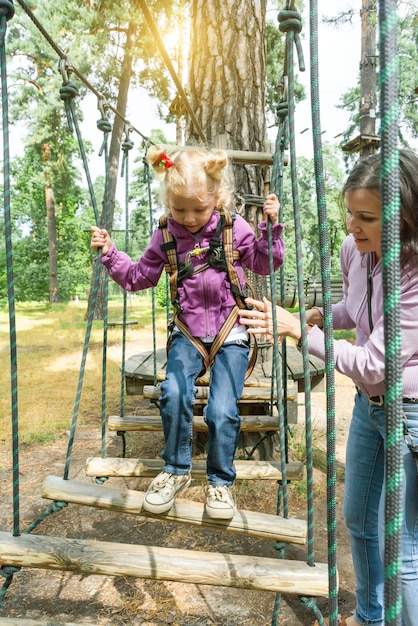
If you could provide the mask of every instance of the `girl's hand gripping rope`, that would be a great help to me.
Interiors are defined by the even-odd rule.
[[[276,224],[278,220],[278,216],[280,207],[280,204],[276,195],[274,194],[269,194],[266,198],[263,208],[263,211],[266,221],[269,216],[272,225]]]
[[[112,242],[110,237],[108,233],[105,229],[101,229],[95,226],[91,226],[92,235],[91,242],[91,246],[96,252],[101,248],[102,255],[106,255],[112,246]]]

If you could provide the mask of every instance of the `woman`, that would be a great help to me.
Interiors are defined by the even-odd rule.
[[[370,624],[384,625],[384,576],[383,559],[384,537],[384,472],[385,412],[384,405],[385,383],[385,352],[381,251],[382,216],[380,182],[381,155],[375,154],[360,161],[349,175],[342,192],[347,210],[347,227],[349,235],[342,245],[340,258],[343,280],[343,299],[332,307],[334,329],[356,329],[355,346],[344,340],[334,341],[335,368],[353,380],[357,389],[347,446],[344,502],[343,511],[350,537],[356,582],[356,609],[354,615],[344,619],[347,626]],[[410,438],[418,445],[418,156],[410,151],[401,149],[399,157],[401,216],[400,225],[401,255],[401,282],[400,315],[402,335],[403,401],[404,422]],[[402,583],[402,626],[418,625],[418,502],[417,471],[413,455],[403,442],[403,530],[401,579]],[[241,311],[241,320],[253,334],[263,332],[272,339],[271,303],[248,300],[259,311]],[[320,309],[312,309],[306,312],[308,351],[324,360],[323,316]],[[301,339],[301,326],[299,318],[277,306],[277,326],[279,335]]]

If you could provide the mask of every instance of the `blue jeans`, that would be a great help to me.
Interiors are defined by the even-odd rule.
[[[236,478],[233,462],[241,425],[237,402],[241,398],[248,363],[249,345],[242,340],[221,345],[210,371],[209,397],[203,414],[208,430],[207,477],[209,484],[216,486],[231,486]],[[161,454],[164,461],[164,471],[176,474],[185,474],[190,471],[192,463],[192,428],[193,410],[196,394],[195,382],[203,367],[203,359],[196,347],[180,332],[174,332],[169,350],[165,379],[161,386],[160,406],[165,442],[165,446]]]
[[[359,391],[356,396],[347,445],[344,501],[343,510],[346,523],[350,536],[352,555],[356,581],[356,606],[355,619],[360,624],[384,625],[384,570],[383,565],[384,543],[384,529],[385,473],[384,466],[385,408],[371,405],[363,392]],[[418,498],[417,469],[412,455],[404,442],[403,447],[403,522],[401,578],[402,582],[402,626],[416,626],[418,622]],[[407,420],[408,430],[417,444],[418,440],[418,404],[403,404],[403,410]]]

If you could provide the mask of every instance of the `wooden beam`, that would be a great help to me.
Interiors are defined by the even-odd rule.
[[[248,535],[266,538],[291,543],[302,544],[306,543],[306,521],[291,518],[287,519],[258,512],[238,510],[236,514],[232,520],[222,520],[212,519],[206,516],[203,503],[195,502],[178,498],[173,506],[167,513],[158,516],[147,513],[142,507],[145,493],[138,491],[126,489],[120,489],[74,480],[66,480],[53,476],[48,476],[45,480],[42,487],[42,497],[52,500],[69,502],[86,506],[144,516],[180,523],[196,525]]]
[[[232,554],[225,554],[129,544],[103,542],[99,541],[50,537],[29,534],[16,537],[4,532],[0,532],[0,564],[15,567],[29,567],[110,576],[129,576],[148,579],[177,581],[185,583],[212,585],[244,589],[253,589],[280,593],[328,597],[328,576],[326,564],[316,564],[314,568],[304,563],[276,558],[265,558]]]
[[[96,457],[89,457],[86,462],[86,475],[94,477],[102,476],[111,477],[154,477],[163,469],[163,459],[153,459],[109,457],[104,459]],[[251,461],[235,460],[234,465],[237,475],[237,480],[282,480],[281,464],[277,462],[265,461]],[[286,480],[297,481],[304,479],[304,465],[300,462],[288,462],[286,466]],[[206,480],[206,460],[193,460],[192,473],[192,478],[198,480]]]
[[[239,403],[269,402],[271,397],[270,385],[263,387],[244,387]],[[145,385],[143,389],[143,393],[144,397],[153,400],[158,400],[161,394],[161,390],[159,386]],[[196,388],[197,390],[195,402],[199,404],[205,404],[209,396],[209,387],[200,386]],[[297,386],[291,384],[289,389],[288,387],[288,401],[292,401],[296,399],[297,393]],[[293,383],[295,381],[288,381],[289,383]]]
[[[81,622],[51,622],[51,620],[46,621],[44,620],[31,619],[12,617],[0,617],[0,626],[84,626]],[[84,622],[85,626],[93,626],[91,623]]]
[[[129,431],[151,431],[155,432],[163,430],[161,417],[158,415],[139,416],[135,415],[122,416],[110,415],[107,422],[109,430],[114,431],[122,430]],[[267,415],[243,415],[241,418],[241,431],[263,432],[278,431],[278,417]],[[207,432],[208,428],[203,416],[194,416],[193,421],[193,432]]]
[[[242,151],[225,149],[226,154],[227,153],[229,160],[235,163],[242,163],[258,165],[272,166],[273,162],[273,154],[269,152]],[[196,146],[180,146],[166,145],[165,147],[169,152],[173,153],[173,151],[184,151],[196,149]]]

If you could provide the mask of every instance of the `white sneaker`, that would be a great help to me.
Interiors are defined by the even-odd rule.
[[[143,508],[147,511],[155,514],[166,513],[172,506],[176,497],[179,493],[190,485],[191,479],[190,473],[183,475],[177,475],[163,471],[154,478],[147,491],[143,503]]]
[[[230,486],[219,486],[207,485],[205,489],[206,493],[206,497],[205,510],[208,517],[219,519],[231,519],[236,514],[236,506],[235,497]]]

